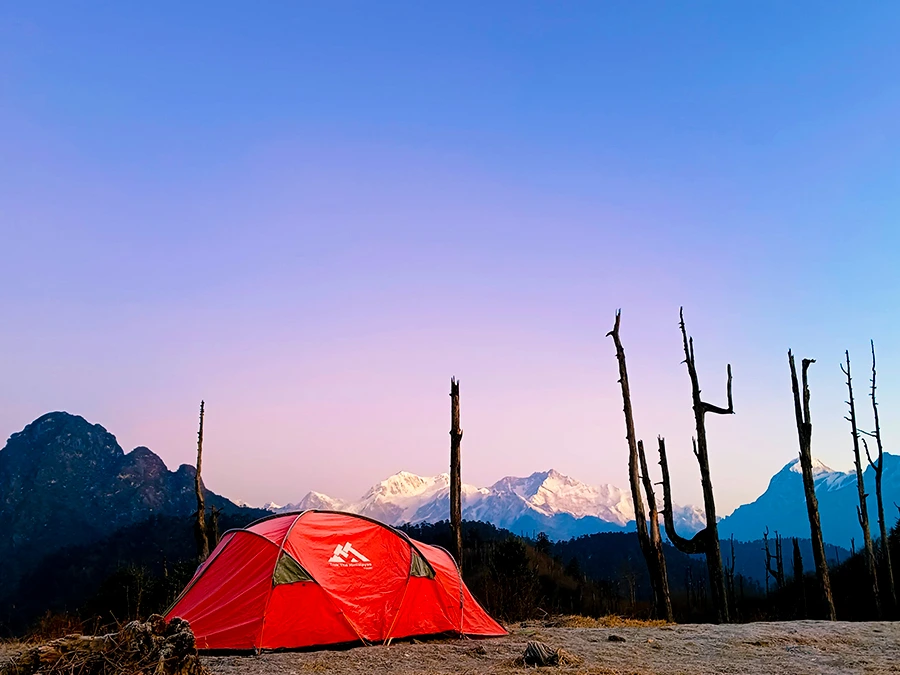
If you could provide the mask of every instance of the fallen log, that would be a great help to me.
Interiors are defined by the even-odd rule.
[[[210,675],[199,659],[194,636],[187,621],[176,618],[168,622],[160,615],[152,615],[147,622],[132,621],[117,632],[99,636],[70,635],[31,648],[0,665],[0,675],[116,675]]]

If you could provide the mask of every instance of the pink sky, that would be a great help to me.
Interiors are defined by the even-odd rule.
[[[869,338],[879,347],[881,412],[887,451],[894,451],[900,432],[900,286],[896,269],[900,238],[900,78],[896,77],[900,12],[888,5],[863,9],[779,3],[752,11],[726,4],[703,8],[534,5],[380,5],[357,11],[334,5],[289,5],[263,13],[235,6],[216,11],[131,4],[113,8],[13,6],[0,10],[0,354],[0,435],[14,433],[45,412],[64,409],[106,426],[126,449],[147,444],[171,466],[194,461],[197,407],[203,397],[208,406],[205,478],[213,491],[255,503],[296,500],[312,489],[351,499],[398,469],[431,475],[447,469],[450,376],[462,379],[463,480],[479,485],[552,467],[588,483],[626,484],[626,449],[613,346],[606,336],[620,307],[639,434],[649,443],[666,435],[678,503],[700,502],[698,471],[690,449],[693,416],[676,318],[684,304],[706,397],[723,404],[726,362],[734,366],[735,417],[709,419],[710,454],[720,513],[755,498],[797,451],[786,351],[819,360],[811,371],[814,453],[833,468],[850,468],[851,450],[839,363],[848,347],[854,359],[862,428],[872,425],[865,395]]]

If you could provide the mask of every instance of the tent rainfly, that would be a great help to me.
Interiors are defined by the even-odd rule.
[[[199,650],[252,650],[313,647],[358,642],[366,644],[404,637],[440,634],[479,636],[501,636],[507,633],[477,602],[463,583],[453,558],[445,550],[414,541],[400,531],[370,519],[352,514],[324,511],[309,511],[267,517],[243,529],[227,531],[206,562],[200,566],[165,618],[185,618],[194,630]]]

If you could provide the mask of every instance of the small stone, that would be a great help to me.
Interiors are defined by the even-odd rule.
[[[625,638],[619,635],[611,634],[608,638],[609,643],[610,642],[625,642],[626,640]]]

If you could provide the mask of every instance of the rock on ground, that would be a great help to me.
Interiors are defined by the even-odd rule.
[[[536,625],[512,627],[509,637],[479,640],[436,640],[421,642],[395,642],[389,646],[362,647],[336,651],[266,653],[259,656],[212,656],[202,658],[214,675],[304,675],[308,673],[331,673],[335,675],[371,675],[454,674],[480,675],[536,672],[517,665],[528,641],[538,640],[582,658],[582,664],[540,670],[587,675],[752,674],[769,675],[773,673],[823,675],[858,673],[877,675],[900,672],[900,623],[876,622],[864,623],[803,621],[793,622],[711,625],[675,625],[656,627],[564,628]],[[611,633],[625,638],[625,642],[609,642]]]

